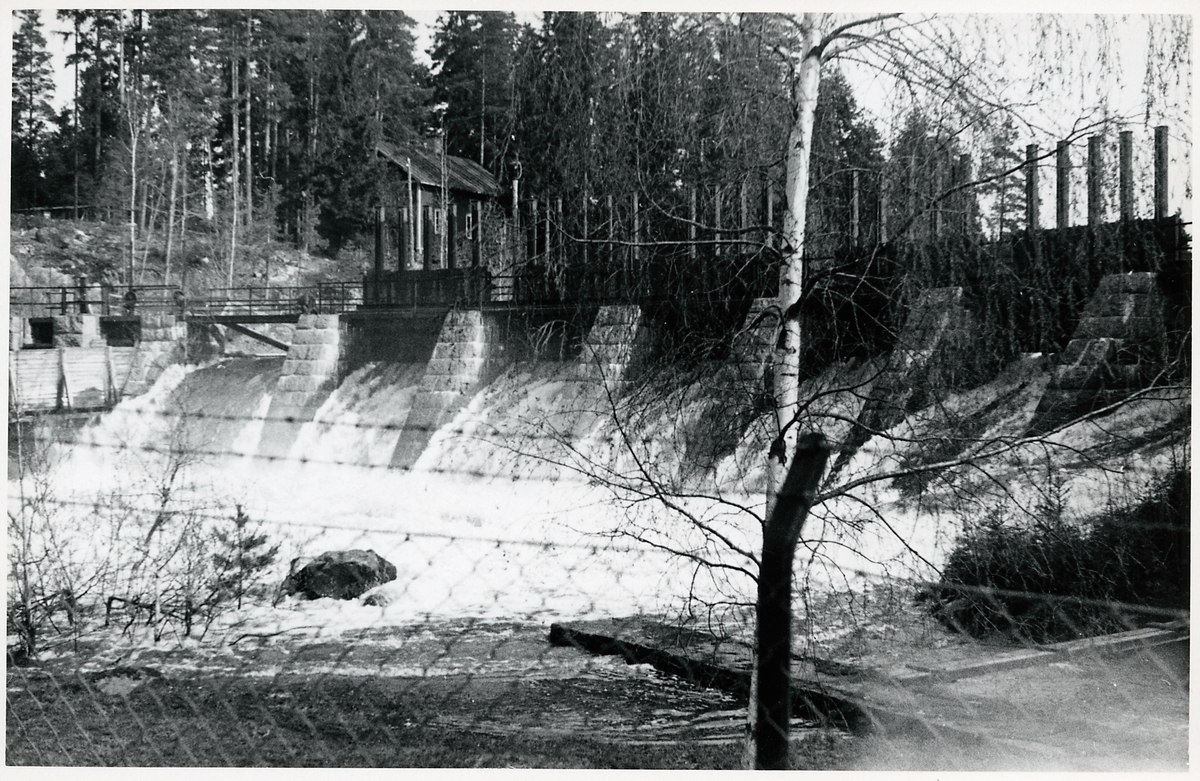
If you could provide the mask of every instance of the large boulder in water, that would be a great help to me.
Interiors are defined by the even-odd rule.
[[[348,600],[356,598],[375,586],[395,580],[397,573],[396,567],[372,550],[354,550],[326,552],[311,560],[302,567],[298,568],[299,559],[293,561],[288,575],[281,587],[282,594],[289,595],[299,593],[310,599],[325,597]]]

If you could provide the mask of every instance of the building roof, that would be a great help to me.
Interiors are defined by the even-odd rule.
[[[414,145],[399,145],[381,141],[376,144],[377,154],[397,165],[406,176],[410,173],[414,180],[427,187],[438,188],[442,187],[442,157],[436,153]],[[495,177],[483,167],[471,160],[451,155],[445,155],[446,186],[448,190],[493,197],[500,196],[502,189]]]

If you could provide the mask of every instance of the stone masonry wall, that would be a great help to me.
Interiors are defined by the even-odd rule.
[[[1143,272],[1105,276],[1086,306],[1072,339],[1058,358],[1052,378],[1041,400],[1029,429],[1031,433],[1049,431],[1083,414],[1118,401],[1149,382],[1165,363],[1165,299],[1158,287],[1156,273]]]
[[[177,321],[174,314],[167,313],[151,314],[141,315],[141,337],[134,351],[130,369],[118,391],[121,396],[133,396],[142,394],[148,390],[168,366],[184,362],[186,358],[187,322]],[[87,315],[77,315],[72,317],[90,317]]]
[[[653,341],[653,329],[645,322],[641,309],[636,305],[613,305],[600,308],[584,341],[578,363],[577,376],[581,381],[603,382],[611,388],[625,381],[629,372],[637,368],[648,357]]]
[[[960,286],[926,290],[910,311],[884,372],[876,381],[859,418],[861,430],[857,432],[856,437],[870,436],[869,432],[886,430],[902,420],[907,412],[926,403],[925,391],[930,388],[953,387],[957,374],[970,366],[969,354],[975,331],[975,320],[963,304],[963,290]]]
[[[342,323],[337,315],[300,315],[268,412],[259,449],[260,454],[272,457],[285,457],[299,432],[299,424],[311,421],[316,411],[338,384],[342,373]]]
[[[772,391],[763,384],[771,361],[779,326],[779,312],[777,298],[758,298],[753,301],[742,328],[733,338],[731,354],[737,369],[738,377],[746,386],[754,387],[763,392]]]
[[[100,333],[99,316],[88,314],[53,315],[54,341],[54,347],[101,347],[106,344]]]
[[[501,370],[506,360],[507,347],[501,323],[496,315],[476,310],[451,310],[447,314],[392,457],[391,466],[406,469],[413,466],[438,428],[449,423],[470,399],[476,390],[494,378]]]

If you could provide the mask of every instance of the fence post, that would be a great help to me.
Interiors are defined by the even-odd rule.
[[[747,188],[747,183],[744,178],[740,184],[739,195],[739,241],[745,240],[748,226],[748,211]],[[739,242],[739,252],[740,254],[741,248]]]
[[[1060,140],[1057,145],[1056,152],[1056,228],[1064,229],[1070,226],[1070,171],[1071,167],[1068,141]]]
[[[722,253],[721,238],[721,189],[719,185],[714,187],[714,257],[720,258]]]
[[[384,227],[386,223],[385,207],[379,206],[376,211],[375,222],[375,253],[374,260],[376,281],[382,278],[383,273],[385,256]]]
[[[472,262],[472,266],[477,268],[481,265],[482,245],[482,205],[481,201],[475,200],[471,202],[471,210],[473,214],[473,231]]]
[[[588,193],[585,185],[582,197],[582,213],[581,217],[582,221],[582,236],[583,242],[581,248],[582,263],[585,273],[589,270],[588,262],[589,258],[589,243],[590,238],[589,229],[588,200]]]
[[[1132,156],[1132,131],[1121,131],[1119,138],[1119,190],[1120,218],[1121,222],[1128,222],[1134,220]]]
[[[878,211],[877,218],[878,228],[877,244],[886,244],[888,240],[888,196],[887,183],[884,172],[880,171],[878,174],[878,192],[877,207]]]
[[[807,433],[799,437],[791,466],[778,492],[764,528],[762,553],[758,585],[757,621],[757,649],[758,659],[757,702],[753,702],[755,769],[787,769],[791,708],[791,587],[795,549],[809,509],[813,502],[831,450],[821,433]]]
[[[447,249],[446,268],[451,269],[457,268],[457,240],[458,236],[457,223],[457,203],[451,203],[448,208],[448,211],[443,211],[446,215],[445,227],[446,233],[446,245]]]
[[[860,178],[858,169],[853,169],[851,173],[850,225],[850,239],[852,246],[858,246],[860,242]]]
[[[613,284],[611,281],[615,272],[615,265],[614,261],[615,251],[614,247],[615,229],[615,216],[613,196],[610,194],[606,196],[606,202],[608,217],[607,255],[605,284],[606,294]]]
[[[1168,128],[1164,126],[1156,126],[1154,132],[1155,167],[1154,192],[1154,220],[1162,220],[1167,216],[1168,204]]]
[[[765,239],[768,246],[773,249],[775,245],[774,220],[774,180],[768,179],[766,183],[766,224]]]
[[[563,205],[562,198],[560,197],[555,199],[555,212],[554,239],[553,243],[554,249],[554,254],[560,267],[565,266],[565,247],[563,213]]]
[[[627,291],[634,287],[633,279],[635,275],[640,279],[640,241],[641,237],[640,229],[639,194],[636,190],[632,198],[632,236],[631,267],[627,269],[625,284]]]
[[[538,224],[539,220],[538,209],[538,200],[535,198],[531,200],[531,218],[530,222],[531,228],[532,243],[530,247],[529,258],[531,261],[536,259],[538,255]]]
[[[1038,144],[1029,144],[1026,148],[1026,218],[1027,230],[1031,233],[1039,228],[1039,224],[1038,172],[1037,168]]]
[[[696,241],[697,237],[697,192],[695,187],[691,187],[689,197],[689,226],[688,230],[689,242],[689,248],[688,252],[690,265],[694,268],[697,255]]]
[[[1094,228],[1101,224],[1102,210],[1101,176],[1102,170],[1102,139],[1098,136],[1090,136],[1088,140],[1088,169],[1087,173],[1088,199],[1088,226]]]
[[[964,189],[956,193],[959,214],[958,229],[960,235],[966,236],[969,232],[971,224],[970,215],[970,206],[971,200]],[[970,154],[964,153],[960,155],[958,169],[958,177],[954,184],[959,187],[972,180],[972,159]]]

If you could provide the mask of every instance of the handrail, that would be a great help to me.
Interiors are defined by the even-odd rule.
[[[246,315],[287,316],[306,313],[340,313],[357,308],[363,302],[361,282],[324,282],[313,285],[266,287],[245,286],[213,289],[201,297],[188,297],[179,287],[166,285],[138,286],[131,292],[108,287],[88,286],[81,291],[78,286],[18,286],[10,288],[10,312],[28,317],[87,313],[105,316],[168,312],[186,315]]]

